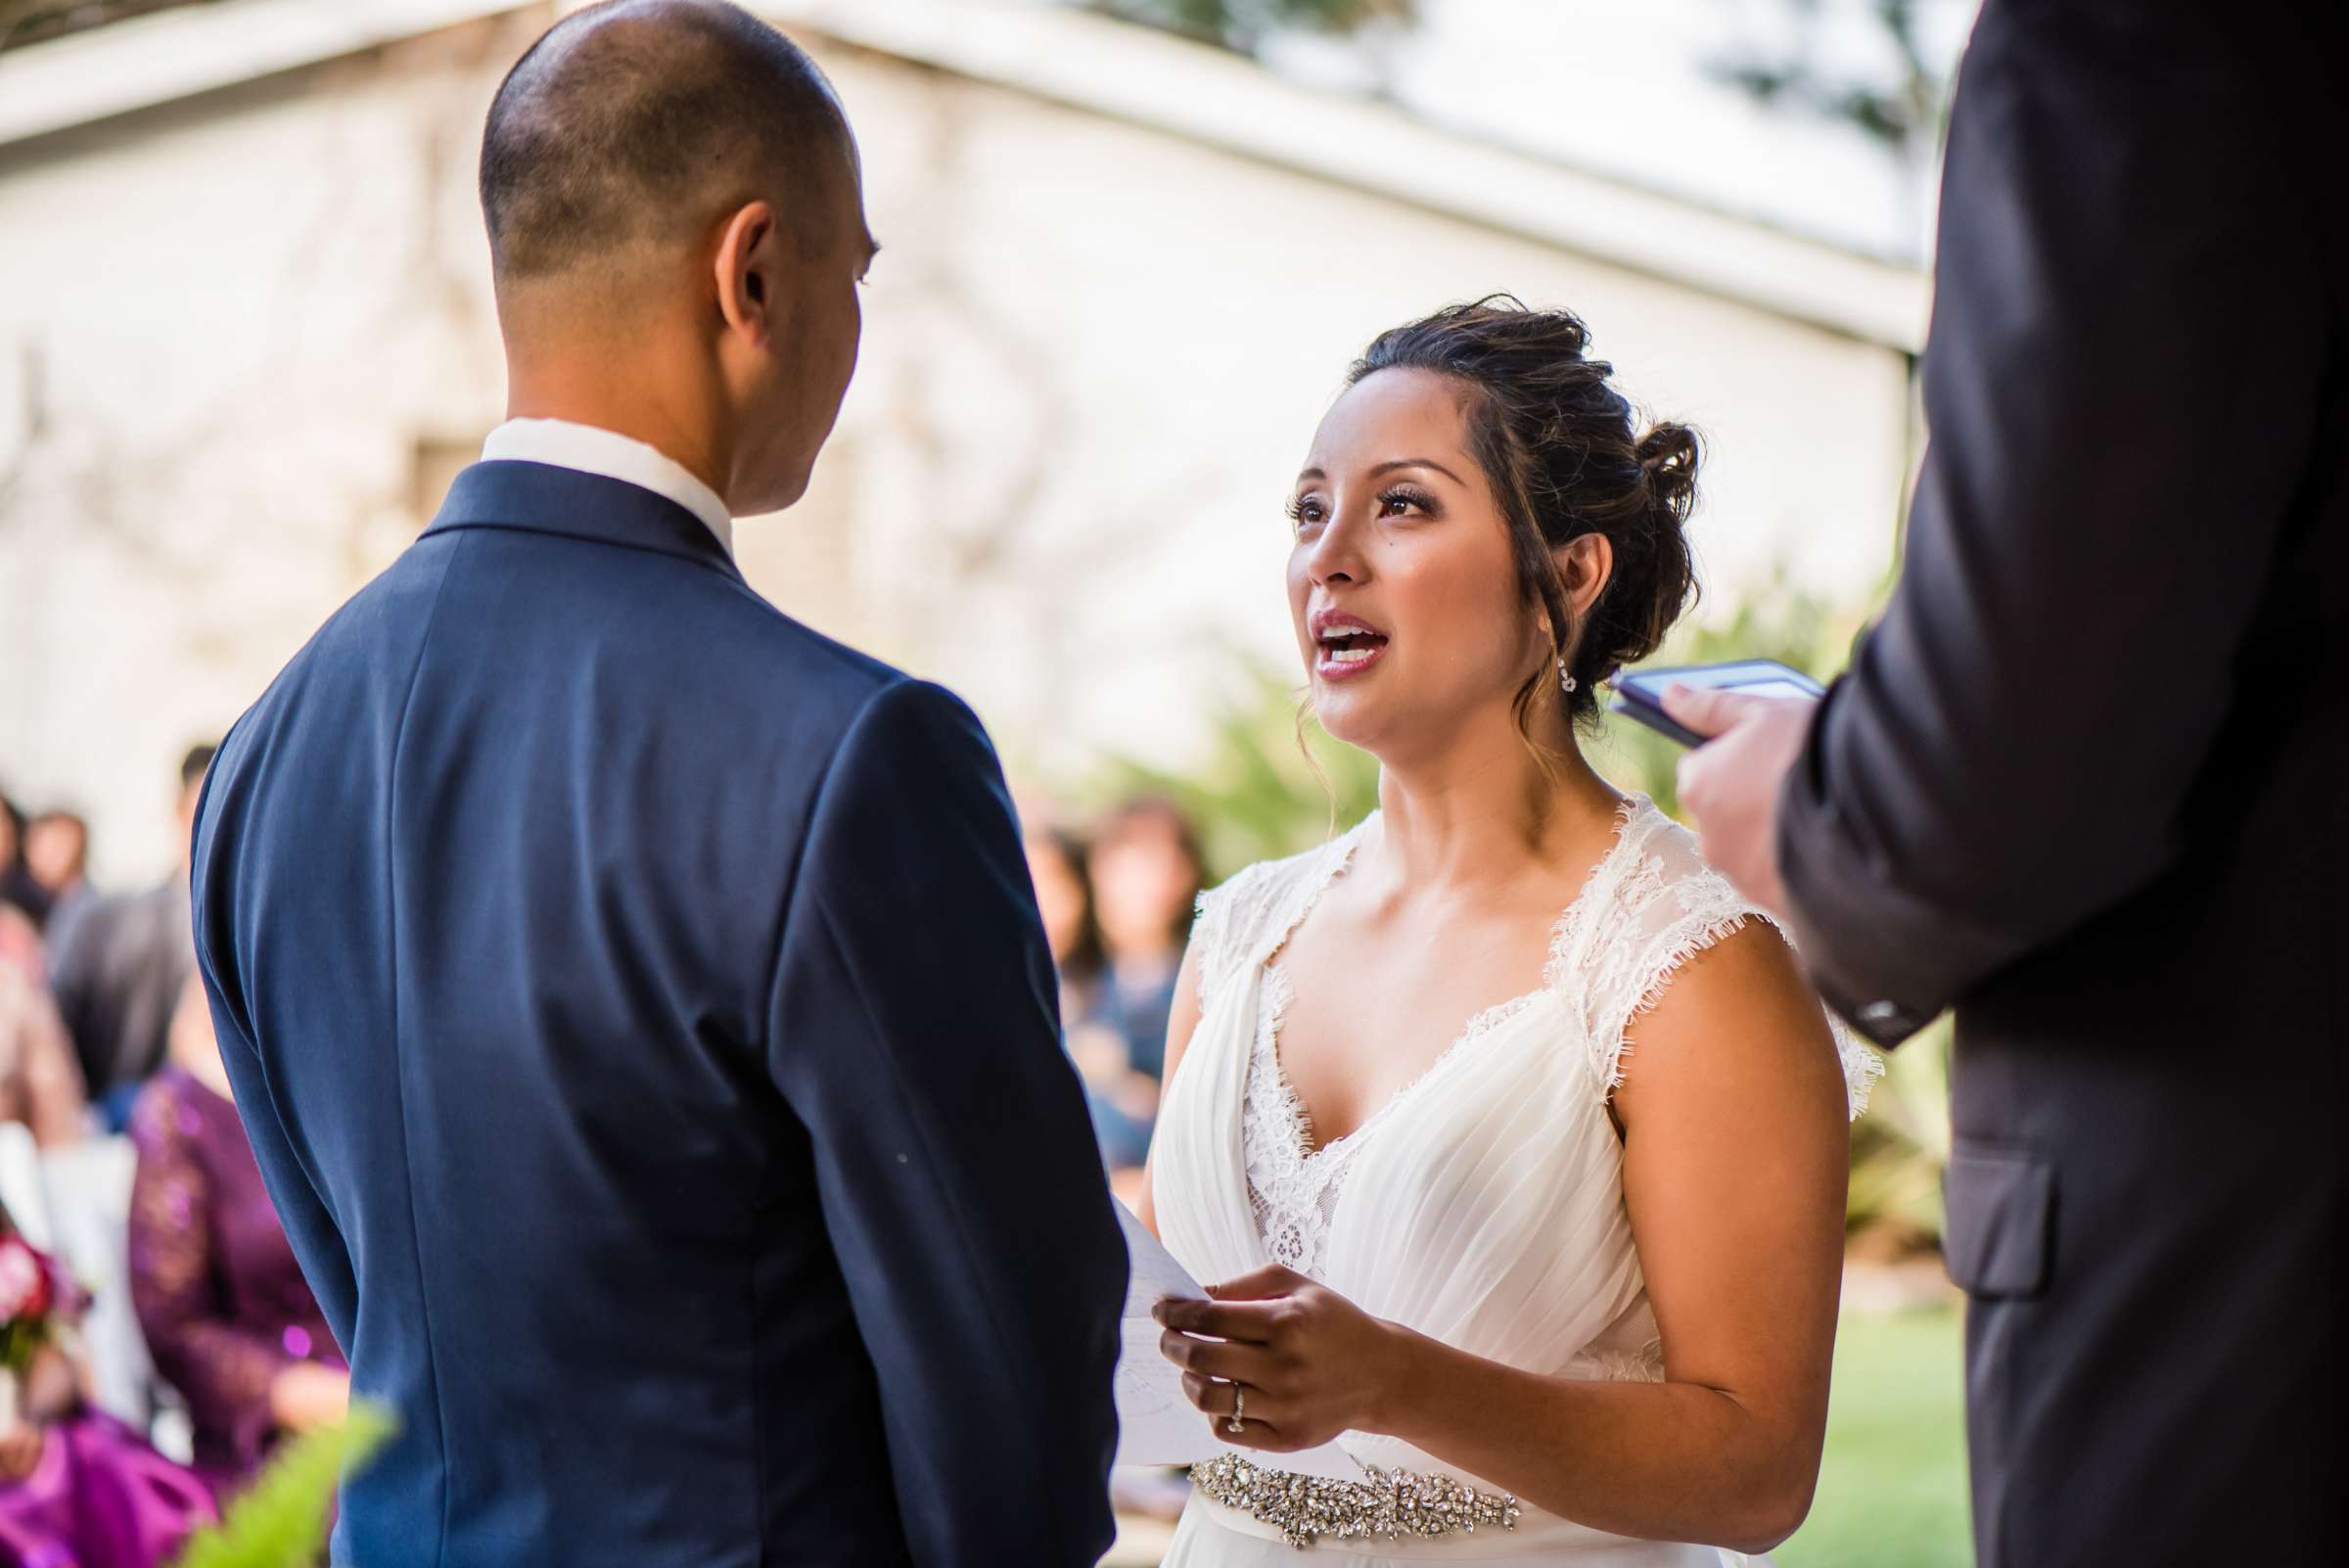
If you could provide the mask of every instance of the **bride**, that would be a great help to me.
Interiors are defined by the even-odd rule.
[[[1581,757],[1574,724],[1595,715],[1594,685],[1653,650],[1694,590],[1684,523],[1694,497],[1695,438],[1670,423],[1638,435],[1577,317],[1498,300],[1450,308],[1378,338],[1322,423],[1290,503],[1289,601],[1320,723],[1381,761],[1381,810],[1318,852],[1251,868],[1205,898],[1178,987],[1143,1217],[1215,1299],[1159,1305],[1163,1351],[1235,1453],[1201,1466],[1167,1566],[1279,1564],[1307,1545],[1345,1565],[1446,1560],[1612,1568],[1736,1563],[1782,1541],[1806,1515],[1819,1463],[1840,1271],[1849,1102],[1865,1084],[1869,1057],[1843,1054],[1785,940],[1695,854],[1691,839],[1646,800],[1614,793]],[[1335,1439],[1372,1473],[1362,1484],[1285,1475],[1279,1454]]]

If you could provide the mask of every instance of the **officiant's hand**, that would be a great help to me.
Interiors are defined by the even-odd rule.
[[[1783,917],[1788,902],[1776,855],[1778,806],[1785,778],[1801,757],[1818,703],[1806,698],[1763,697],[1676,686],[1665,694],[1664,709],[1672,718],[1707,741],[1681,759],[1677,780],[1680,800],[1699,837],[1701,854],[1753,901]]]
[[[1154,1309],[1164,1356],[1184,1369],[1183,1386],[1190,1401],[1210,1416],[1218,1435],[1233,1445],[1279,1453],[1314,1447],[1350,1430],[1378,1431],[1386,1389],[1382,1374],[1400,1364],[1399,1328],[1359,1309],[1338,1294],[1285,1268],[1269,1266],[1230,1281],[1207,1287],[1213,1301],[1164,1299]],[[1229,1417],[1244,1399],[1242,1429],[1230,1430]]]

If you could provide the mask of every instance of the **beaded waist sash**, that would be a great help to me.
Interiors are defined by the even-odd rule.
[[[1277,1530],[1289,1546],[1306,1549],[1324,1538],[1338,1541],[1442,1537],[1458,1533],[1473,1534],[1480,1525],[1514,1531],[1521,1509],[1514,1497],[1482,1492],[1449,1476],[1364,1466],[1366,1480],[1359,1482],[1304,1476],[1268,1468],[1227,1453],[1192,1468],[1191,1483],[1204,1496]]]

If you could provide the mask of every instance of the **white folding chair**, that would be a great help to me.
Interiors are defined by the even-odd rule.
[[[144,1431],[155,1412],[155,1375],[130,1295],[128,1280],[127,1230],[136,1150],[127,1136],[89,1139],[45,1151],[39,1158],[55,1252],[90,1292],[93,1300],[82,1325],[96,1401],[101,1407]]]
[[[45,1252],[53,1251],[53,1232],[48,1209],[40,1152],[29,1129],[20,1122],[0,1123],[0,1200],[17,1228],[31,1245]]]

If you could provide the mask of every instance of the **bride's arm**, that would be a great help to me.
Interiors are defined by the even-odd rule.
[[[1202,1409],[1228,1414],[1231,1377],[1248,1385],[1249,1434],[1233,1440],[1273,1451],[1309,1446],[1350,1429],[1392,1434],[1540,1507],[1612,1534],[1766,1551],[1789,1535],[1808,1511],[1822,1444],[1840,1270],[1849,1142],[1839,1060],[1819,1007],[1779,936],[1759,922],[1689,960],[1629,1037],[1626,1081],[1614,1098],[1625,1136],[1627,1205],[1665,1350],[1666,1383],[1597,1382],[1539,1375],[1474,1357],[1364,1313],[1310,1282],[1276,1269],[1218,1289],[1218,1304],[1166,1304],[1161,1321],[1233,1340],[1221,1345],[1170,1333],[1166,1344]]]
[[[1790,1535],[1809,1510],[1822,1447],[1842,1257],[1850,1138],[1840,1062],[1820,1007],[1776,931],[1759,922],[1687,962],[1654,1008],[1627,1033],[1626,1077],[1614,1099],[1624,1130],[1626,1202],[1665,1353],[1665,1384],[1564,1384],[1482,1362],[1463,1375],[1451,1363],[1472,1360],[1444,1349],[1410,1360],[1422,1377],[1405,1392],[1400,1435],[1551,1510],[1618,1534],[1705,1542],[1742,1550],[1766,1550]]]
[[[1168,1022],[1161,1084],[1173,1084],[1176,1070],[1202,1015],[1200,992],[1200,944],[1194,940],[1186,948],[1179,971]],[[1156,1147],[1155,1140],[1145,1161],[1141,1187],[1135,1215],[1153,1235],[1157,1235],[1152,1177]]]

